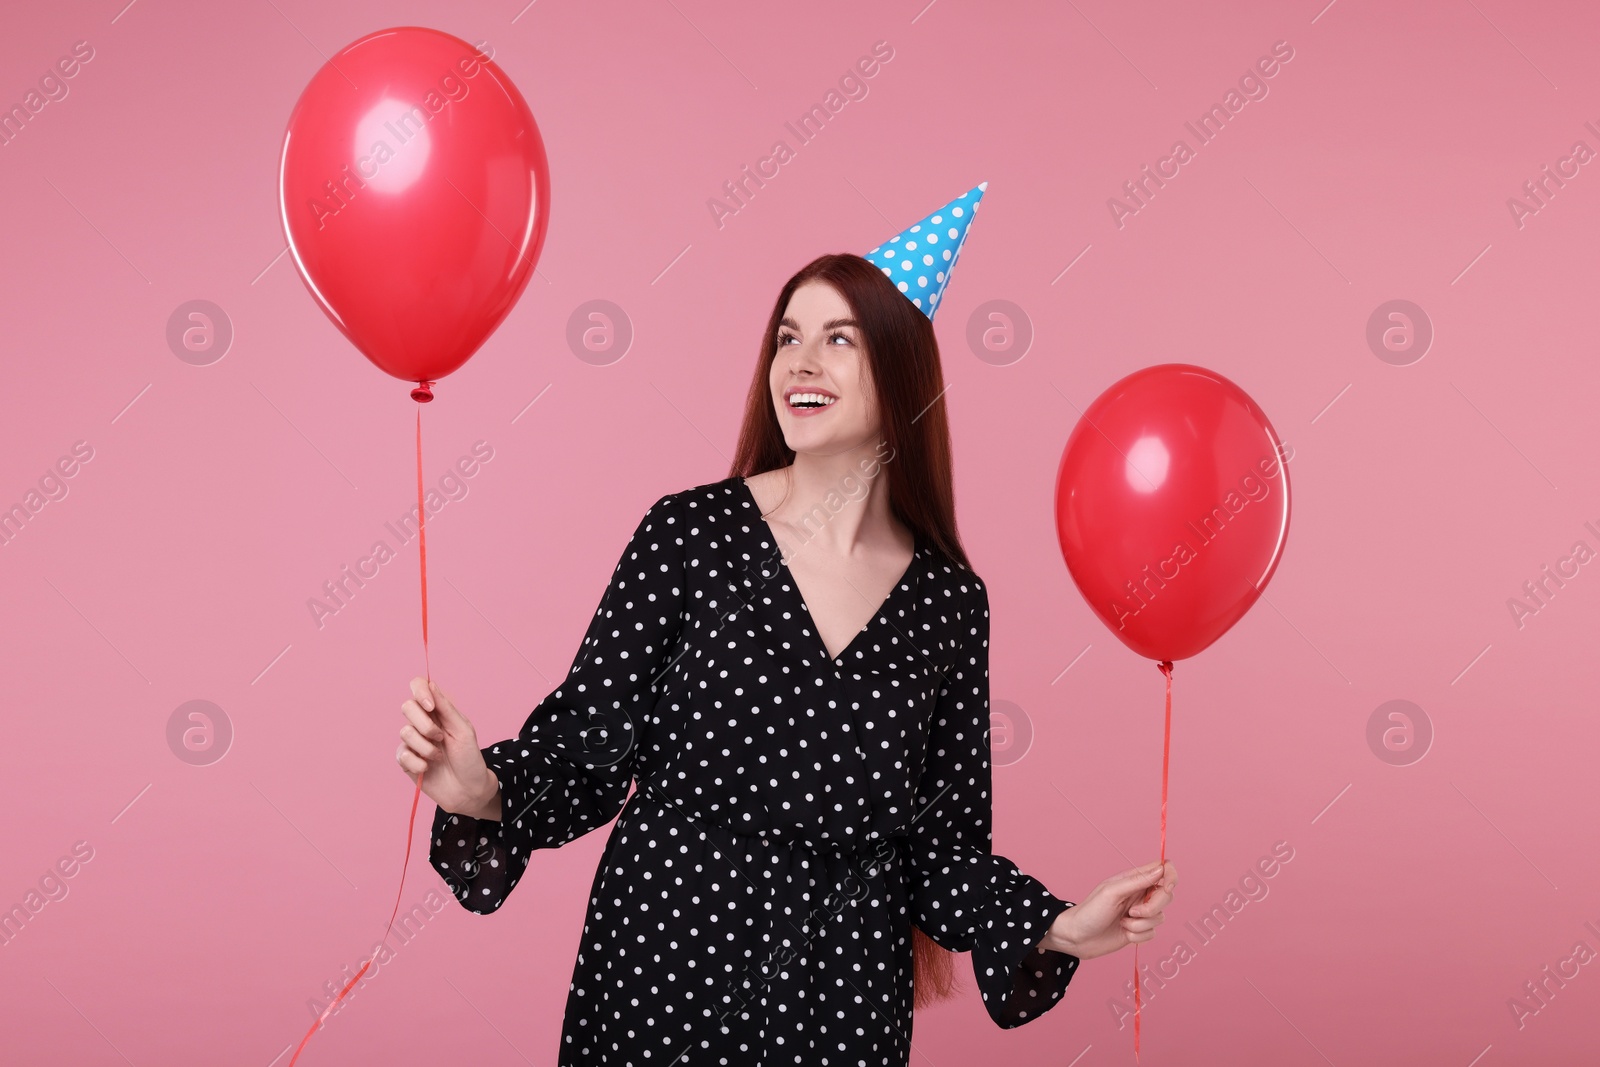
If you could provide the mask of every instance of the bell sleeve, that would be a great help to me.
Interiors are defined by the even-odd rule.
[[[988,664],[990,626],[987,589],[970,573],[964,576],[960,648],[941,685],[931,724],[923,773],[917,787],[908,844],[912,921],[938,945],[956,952],[968,951],[986,1010],[997,1026],[1008,1029],[1023,1025],[1053,1007],[1062,997],[1080,961],[1074,955],[1037,948],[1056,916],[1075,904],[1054,896],[1043,884],[1003,856],[993,854]]]
[[[623,551],[563,684],[535,706],[517,736],[482,749],[484,759],[500,782],[501,819],[497,821],[437,810],[432,824],[430,858],[462,906],[481,915],[497,910],[520,879],[534,849],[558,847],[614,819],[620,813],[636,770],[642,730],[654,706],[660,683],[676,654],[686,602],[685,522],[679,500],[668,494],[649,508]]]

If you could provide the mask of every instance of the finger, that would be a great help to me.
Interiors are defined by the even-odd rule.
[[[424,711],[433,711],[435,706],[432,693],[429,687],[429,682],[426,678],[414,677],[410,682],[410,690],[413,698],[417,700]]]
[[[1162,869],[1161,861],[1152,861],[1151,863],[1119,873],[1105,880],[1101,885],[1109,891],[1124,896],[1131,896],[1157,883]]]
[[[1123,918],[1129,919],[1152,920],[1159,923],[1164,920],[1164,909],[1158,904],[1147,904],[1137,906],[1128,910]]]
[[[426,769],[426,762],[403,745],[397,750],[396,761],[409,777],[415,782],[417,777]]]
[[[446,693],[435,683],[429,682],[435,699],[435,703],[441,713],[441,722],[453,731],[459,729],[470,728],[470,724],[460,712]]]
[[[1162,869],[1159,861],[1152,862],[1125,870],[1106,878],[1100,885],[1105,887],[1132,886],[1141,886],[1153,884]]]
[[[409,723],[402,727],[400,734],[403,741],[410,750],[425,760],[433,760],[440,752],[440,748],[420,735],[416,729]]]
[[[443,743],[445,736],[444,731],[428,712],[424,711],[414,698],[405,702],[400,706],[409,724],[422,736],[437,743]]]
[[[1145,933],[1153,931],[1157,923],[1149,919],[1125,918],[1120,921],[1120,926],[1128,934]]]
[[[1177,881],[1177,874],[1175,866],[1169,861],[1166,862],[1161,884],[1169,890],[1175,888]]]
[[[1158,889],[1149,899],[1136,904],[1128,910],[1128,915],[1136,917],[1147,917],[1161,912],[1173,899],[1173,895],[1170,890]]]
[[[1149,932],[1129,934],[1128,937],[1130,943],[1141,944],[1152,940],[1155,936],[1154,930]]]

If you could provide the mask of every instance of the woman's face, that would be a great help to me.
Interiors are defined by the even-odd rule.
[[[833,286],[816,280],[802,284],[792,295],[779,325],[777,346],[770,370],[770,391],[786,443],[792,451],[831,455],[876,442],[879,430],[877,404],[860,332],[848,303]]]

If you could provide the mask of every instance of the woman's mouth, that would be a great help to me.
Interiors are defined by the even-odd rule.
[[[807,417],[821,413],[837,402],[837,398],[827,393],[798,391],[788,395],[785,399],[791,414],[800,417]]]

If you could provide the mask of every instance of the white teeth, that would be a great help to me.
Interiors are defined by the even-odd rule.
[[[831,406],[837,398],[818,393],[796,393],[788,396],[788,402],[792,407],[804,403],[818,404],[824,406]]]

